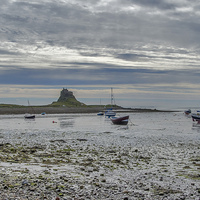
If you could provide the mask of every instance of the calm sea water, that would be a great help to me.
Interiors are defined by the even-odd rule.
[[[148,112],[150,113],[120,113],[120,116],[129,114],[130,118],[128,126],[113,125],[111,121],[103,116],[98,116],[95,114],[58,114],[41,116],[43,115],[36,115],[35,120],[25,120],[23,115],[0,115],[0,142],[5,142],[16,141],[17,143],[22,142],[31,142],[35,143],[40,142],[48,142],[49,140],[64,139],[64,140],[83,139],[87,142],[94,145],[102,145],[107,146],[111,145],[130,146],[157,145],[163,143],[167,144],[184,142],[192,143],[190,142],[196,143],[200,142],[200,124],[199,126],[194,123],[190,117],[186,117],[182,112],[164,112],[154,113]]]

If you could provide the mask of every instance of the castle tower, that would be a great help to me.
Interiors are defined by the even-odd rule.
[[[75,95],[74,97],[73,92],[69,91],[67,90],[69,89],[62,88],[64,89],[60,92],[60,96],[57,102],[65,102],[69,99],[75,99],[76,101]]]

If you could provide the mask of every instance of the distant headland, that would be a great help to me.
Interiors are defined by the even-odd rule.
[[[70,113],[96,113],[100,111],[104,111],[109,108],[111,108],[111,107],[119,112],[161,112],[161,111],[160,110],[152,109],[144,109],[134,108],[136,109],[128,108],[124,108],[120,106],[116,105],[109,105],[111,104],[105,105],[87,105],[77,100],[72,91],[67,90],[69,89],[63,88],[61,92],[60,91],[60,96],[57,101],[53,102],[52,103],[48,105],[38,106],[31,106],[34,110],[35,114],[39,114],[43,112],[45,112],[49,114]],[[0,114],[23,114],[29,112],[30,107],[29,106],[25,106],[12,104],[0,104]],[[167,111],[162,111],[162,112],[166,112]]]

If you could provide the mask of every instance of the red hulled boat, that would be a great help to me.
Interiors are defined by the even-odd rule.
[[[129,116],[125,116],[121,117],[112,117],[110,118],[113,124],[122,125],[127,125],[128,123]]]

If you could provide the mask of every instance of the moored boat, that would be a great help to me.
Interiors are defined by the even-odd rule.
[[[108,118],[113,117],[116,115],[116,112],[112,111],[112,109],[109,110],[108,109],[105,113],[105,116],[110,117]]]
[[[34,114],[26,113],[24,116],[25,119],[34,119],[35,117],[35,115]],[[32,107],[30,107],[30,104],[28,99],[28,105],[32,110],[33,111],[34,111]]]
[[[192,115],[192,120],[198,122],[196,123],[200,123],[200,115],[198,114],[192,114],[191,117]]]
[[[185,110],[184,113],[187,115],[191,114],[191,109],[187,109],[189,110]]]
[[[129,116],[125,116],[121,117],[112,117],[110,118],[113,124],[122,125],[127,125],[128,124]]]
[[[34,119],[35,117],[35,115],[27,113],[26,113],[24,117],[26,119]]]
[[[102,112],[99,112],[96,114],[100,116],[103,115],[105,114]]]
[[[116,115],[116,112],[113,111],[112,108],[114,100],[113,92],[113,88],[111,88],[111,108],[107,109],[107,111],[105,113],[105,117],[109,117],[108,118],[112,117]]]

